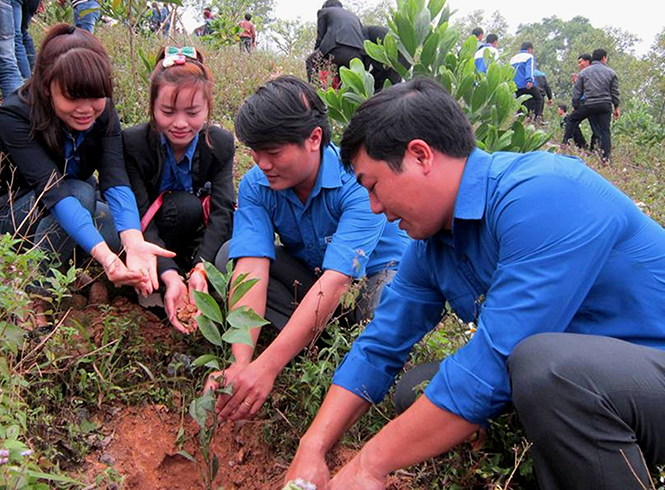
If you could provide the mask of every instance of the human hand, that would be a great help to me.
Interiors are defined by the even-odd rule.
[[[140,231],[131,229],[133,230],[126,230],[121,233],[121,238],[126,254],[126,264],[128,269],[139,272],[145,279],[144,283],[136,286],[136,289],[145,296],[151,293],[159,288],[156,256],[169,257],[174,257],[175,253],[164,249],[154,244],[145,241]]]
[[[196,304],[194,296],[194,291],[198,291],[208,293],[208,285],[207,276],[203,267],[202,263],[199,264],[190,272],[188,281],[189,291],[189,299],[191,304]]]
[[[330,472],[325,461],[325,455],[317,451],[299,447],[285,477],[285,483],[299,479],[312,483],[316,486],[317,490],[327,490],[330,479]]]
[[[614,110],[614,116],[615,120],[618,120],[620,117],[621,111],[619,107],[616,107]]]
[[[181,332],[187,334],[191,333],[194,329],[181,323],[178,317],[178,311],[186,306],[187,288],[183,280],[175,270],[170,270],[163,273],[161,276],[166,288],[164,295],[164,304],[168,319],[173,326]]]
[[[216,407],[219,420],[230,420],[234,421],[253,417],[258,411],[272,390],[277,374],[266,368],[260,361],[256,360],[243,367],[237,363],[230,366],[225,372],[225,384],[232,387],[232,394],[222,394],[217,398]]]
[[[379,474],[371,469],[367,462],[363,452],[361,451],[334,476],[328,487],[329,490],[384,490],[386,487],[386,476]]]

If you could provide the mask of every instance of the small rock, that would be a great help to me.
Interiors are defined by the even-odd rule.
[[[110,455],[107,453],[105,453],[100,456],[99,460],[100,462],[109,466],[112,466],[115,462],[114,458]]]
[[[91,285],[88,299],[90,304],[109,304],[109,294],[107,289],[105,285],[98,281]]]

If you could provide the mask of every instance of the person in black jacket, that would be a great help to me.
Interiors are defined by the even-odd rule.
[[[371,71],[375,82],[374,86],[376,94],[383,89],[386,79],[390,81],[392,85],[402,82],[402,79],[398,72],[392,68],[366,55],[364,63],[366,67],[371,67]],[[388,28],[381,26],[369,25],[371,26],[362,26],[362,30],[364,38],[375,43],[382,42],[388,33]],[[400,52],[399,60],[404,67],[408,69],[410,65]]]
[[[343,66],[348,67],[352,59],[356,58],[363,59],[364,51],[364,40],[361,22],[357,16],[344,8],[339,0],[327,0],[317,14],[317,36],[314,49],[319,51],[324,58],[330,57],[338,69]]]
[[[235,198],[232,174],[234,151],[234,139],[230,132],[209,124],[212,102],[213,77],[203,61],[202,55],[193,48],[167,48],[161,53],[151,78],[150,121],[125,130],[123,136],[126,167],[142,218],[142,224],[147,240],[176,252],[176,258],[161,258],[158,263],[160,278],[165,285],[164,306],[172,326],[187,334],[191,329],[178,321],[177,312],[188,301],[194,305],[193,291],[207,291],[208,284],[202,260],[213,262],[218,248],[231,237],[233,211]],[[183,273],[188,271],[187,282],[183,278]]]
[[[32,78],[18,91],[7,97],[0,109],[0,148],[5,155],[0,162],[0,233],[9,233],[34,243],[47,252],[49,265],[66,264],[77,244],[102,265],[109,280],[118,285],[131,285],[146,296],[158,287],[156,256],[174,256],[171,252],[144,241],[140,228],[139,215],[123,162],[120,123],[112,101],[113,84],[109,59],[104,47],[91,33],[67,24],[58,24],[50,29],[43,41]],[[94,173],[99,176],[99,189],[106,202],[99,201]],[[126,255],[124,264],[119,257],[121,246]]]

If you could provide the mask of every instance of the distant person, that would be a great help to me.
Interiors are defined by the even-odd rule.
[[[488,67],[485,58],[485,54],[488,53],[488,61],[495,61],[499,58],[498,43],[498,36],[495,34],[489,34],[486,38],[485,42],[477,50],[474,56],[474,61],[477,71],[481,73],[486,73]]]
[[[553,96],[551,88],[549,84],[545,73],[541,71],[536,69],[534,72],[534,81],[536,86],[540,92],[541,96],[541,104],[540,102],[539,112],[542,116],[544,109],[545,99],[547,99],[547,104],[552,106],[553,102]]]
[[[365,67],[371,67],[371,71],[375,82],[374,86],[376,94],[383,89],[386,79],[393,85],[402,81],[402,79],[398,72],[393,69],[374,59],[367,55],[364,56]],[[362,30],[364,39],[377,43],[384,40],[388,32],[388,27],[371,25],[369,26],[362,26]],[[400,54],[399,59],[403,66],[408,67],[408,63],[404,57]]]
[[[74,23],[76,27],[83,29],[91,33],[94,33],[95,25],[100,16],[100,4],[95,0],[70,0],[72,6],[74,11]],[[58,0],[58,4],[64,6],[67,0]]]
[[[471,31],[471,35],[473,35],[477,40],[477,49],[481,49],[479,48],[482,47],[483,43],[484,30],[480,27],[476,27]]]
[[[561,117],[560,124],[561,129],[565,131],[566,126],[570,115],[568,112],[568,106],[565,104],[559,104],[557,108],[557,114]],[[575,130],[573,134],[573,139],[577,147],[582,148],[586,148],[586,141],[579,125],[578,125]]]
[[[577,62],[578,68],[578,72],[572,74],[572,83],[574,84],[577,80],[579,73],[584,69],[591,65],[591,54],[587,53],[583,53],[578,56]]]
[[[531,98],[525,101],[524,105],[527,109],[529,116],[534,119],[538,119],[542,114],[541,110],[542,102],[542,96],[539,89],[535,85],[534,71],[536,70],[536,60],[533,54],[533,45],[530,41],[522,43],[520,52],[511,58],[510,63],[516,70],[514,80],[517,88],[516,93],[516,97],[530,94]]]
[[[330,59],[338,69],[343,66],[348,67],[352,59],[357,58],[362,60],[365,54],[364,47],[364,37],[360,20],[355,14],[343,8],[342,3],[338,0],[327,0],[317,14],[317,36],[314,48],[321,52],[322,57]]]
[[[244,30],[239,34],[240,40],[240,44],[239,46],[241,51],[245,51],[247,53],[251,53],[252,49],[256,47],[256,32],[254,24],[251,21],[253,15],[246,13],[243,20],[239,22],[239,26]]]
[[[32,68],[35,62],[36,54],[34,43],[28,29],[32,18],[37,11],[41,0],[12,0],[14,24],[14,31],[15,53],[19,70],[24,79],[30,78]]]
[[[4,99],[19,88],[24,83],[18,65],[15,53],[15,40],[13,12],[12,5],[10,0],[0,0],[0,90]]]
[[[609,161],[612,147],[611,138],[611,126],[612,114],[616,120],[620,117],[620,101],[619,82],[616,72],[607,65],[607,52],[603,49],[596,49],[592,54],[592,63],[580,73],[574,87],[573,102],[578,103],[583,99],[583,103],[571,114],[566,127],[563,142],[567,143],[575,131],[575,126],[579,126],[581,121],[588,118],[592,127],[597,129],[600,141],[601,157],[604,161]]]

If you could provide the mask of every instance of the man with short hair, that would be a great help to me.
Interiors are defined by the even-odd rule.
[[[592,54],[592,64],[580,72],[574,87],[573,104],[576,109],[570,116],[567,123],[563,141],[565,145],[575,132],[575,127],[579,125],[581,121],[588,118],[593,131],[599,138],[601,153],[601,158],[605,161],[609,161],[611,154],[611,124],[612,114],[616,120],[620,117],[620,103],[619,82],[616,72],[607,65],[607,52],[603,49],[596,49]]]
[[[254,25],[251,21],[253,15],[246,13],[243,20],[239,22],[239,26],[244,30],[239,34],[240,40],[240,50],[249,53],[251,53],[252,49],[256,46],[256,30]]]
[[[484,31],[481,27],[477,27],[472,30],[471,35],[473,35],[477,40],[477,49],[479,49],[483,44],[483,39]]]
[[[495,61],[499,58],[498,43],[498,36],[495,34],[489,34],[486,38],[485,43],[478,48],[474,56],[474,61],[477,71],[481,73],[487,73],[488,62]]]
[[[341,154],[345,165],[353,165],[357,180],[370,191],[371,209],[397,222],[412,237],[393,282],[386,288],[376,313],[338,369],[323,404],[300,444],[286,479],[301,478],[328,489],[383,489],[388,473],[441,454],[465,440],[512,403],[528,433],[541,490],[629,489],[651,487],[648,465],[665,464],[665,230],[639,210],[633,201],[577,158],[545,152],[489,154],[477,148],[472,127],[457,103],[435,80],[417,79],[389,88],[360,105],[341,138]],[[411,347],[439,323],[448,303],[464,323],[473,322],[478,327],[468,343],[439,364],[423,394],[378,433],[330,481],[324,456],[347,429],[384,396],[408,358]]]
[[[343,170],[337,148],[330,144],[331,134],[326,106],[311,86],[292,76],[283,76],[269,82],[243,103],[236,117],[235,128],[238,139],[249,147],[256,165],[241,180],[238,193],[238,207],[234,215],[233,235],[228,250],[228,257],[235,260],[234,280],[244,274],[258,281],[236,305],[230,301],[230,308],[249,307],[269,320],[280,332],[276,339],[253,361],[254,347],[238,343],[231,346],[235,362],[225,373],[223,384],[233,387],[233,395],[220,395],[217,406],[221,418],[234,420],[254,416],[272,389],[274,381],[285,366],[320,334],[354,280],[364,278],[353,321],[370,318],[384,284],[392,279],[408,240],[405,233],[383,216],[373,214],[370,209],[368,192],[357,183],[353,173]],[[225,258],[220,257],[215,261],[219,268],[225,268]],[[255,344],[260,332],[258,328],[251,331]],[[282,246],[275,246],[275,232],[279,235]]]
[[[516,93],[516,97],[530,94],[531,98],[525,101],[524,105],[527,109],[530,117],[537,119],[541,116],[542,96],[539,89],[535,86],[534,73],[536,69],[536,60],[533,54],[533,44],[530,42],[523,42],[521,46],[520,52],[511,58],[510,63],[516,71],[515,72],[514,81],[517,88]]]

